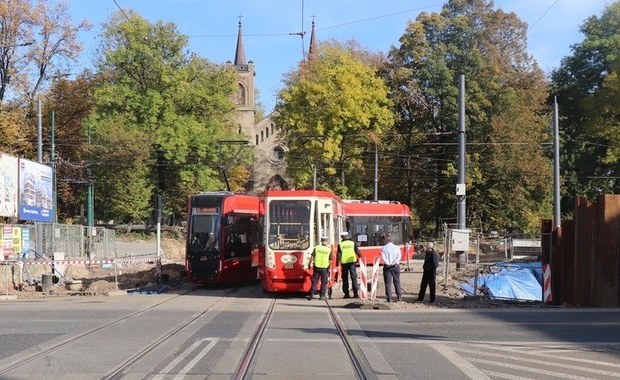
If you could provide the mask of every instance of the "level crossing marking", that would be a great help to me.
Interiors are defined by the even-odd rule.
[[[499,367],[506,368],[534,373],[538,375],[544,375],[556,377],[561,377],[564,379],[581,380],[591,380],[591,377],[585,377],[563,373],[559,376],[558,371],[549,371],[542,369],[538,368],[534,368],[518,365],[502,362],[488,360],[475,358],[469,358],[468,360],[471,362],[490,365]]]
[[[443,343],[432,343],[428,344],[433,348],[452,363],[460,370],[471,379],[479,380],[491,380],[483,371],[473,365],[468,361],[454,351],[449,348]]]
[[[197,348],[205,342],[208,341],[210,342],[179,372],[174,372],[178,374],[174,379],[182,379],[198,362],[200,360],[216,345],[219,339],[215,338],[205,338],[195,342],[172,361],[157,374],[153,379],[158,380],[164,379],[166,375],[170,374],[172,369],[177,366],[180,362],[186,358]]]
[[[514,356],[489,352],[479,353],[485,357],[492,357],[500,359],[508,359],[510,360],[547,366],[558,367],[592,373],[600,375],[610,376],[618,378],[620,377],[620,372],[614,372],[589,368],[585,367],[572,365],[566,363],[552,362],[554,361],[532,359],[520,356]],[[471,349],[468,347],[458,347],[453,350],[468,353],[472,353]],[[502,365],[506,362],[498,362],[498,365]],[[555,357],[555,360],[562,360],[564,359]],[[522,354],[528,354],[527,352],[521,351]],[[573,359],[565,359],[571,361]]]
[[[494,377],[492,378],[497,378],[511,380],[538,380],[540,379],[513,375],[499,372],[495,371],[485,371],[488,375]]]
[[[591,350],[574,347],[555,347],[557,348],[548,347],[538,350],[533,347],[509,347],[494,345],[488,345],[489,348],[493,348],[494,350],[498,350],[522,354],[522,353],[547,357],[556,360],[558,359],[557,354],[557,349],[562,349],[562,353],[572,352],[579,353],[588,352],[592,352]],[[596,360],[571,357],[567,357],[562,359],[572,362],[578,362],[582,363],[616,368],[620,368],[620,364],[611,362],[607,362]],[[612,345],[620,346],[619,342]],[[605,346],[609,346],[606,343]]]

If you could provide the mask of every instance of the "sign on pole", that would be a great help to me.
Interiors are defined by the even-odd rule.
[[[48,166],[21,158],[19,160],[19,219],[43,222],[50,222],[53,220],[52,189],[52,168]]]
[[[466,229],[452,229],[452,235],[451,248],[456,251],[468,252],[469,248],[469,236],[470,230]]]

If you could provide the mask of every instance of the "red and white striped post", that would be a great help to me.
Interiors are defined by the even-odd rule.
[[[550,264],[543,264],[543,302],[549,303],[552,302],[552,290],[551,269]]]

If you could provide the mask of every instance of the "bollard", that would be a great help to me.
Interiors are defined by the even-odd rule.
[[[42,274],[42,292],[47,293],[52,289],[53,279],[53,275],[51,274]]]

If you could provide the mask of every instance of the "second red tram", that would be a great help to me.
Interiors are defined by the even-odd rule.
[[[198,283],[231,284],[248,282],[257,279],[257,263],[252,263],[252,258],[261,247],[259,198],[255,196],[236,194],[229,192],[205,192],[189,196],[185,267],[190,281]]]
[[[381,249],[385,242],[385,236],[388,232],[392,238],[392,242],[400,247],[403,259],[414,254],[411,242],[411,211],[407,205],[394,201],[343,200],[345,213],[347,218],[347,228],[360,249],[363,259],[368,263],[373,263],[375,258],[381,256]]]
[[[332,271],[328,287],[337,280],[336,251],[340,233],[345,230],[345,218],[342,200],[330,192],[314,190],[271,190],[265,192],[262,197],[264,212],[264,251],[259,257],[259,276],[265,290],[271,292],[309,292],[311,288],[312,269],[309,264],[312,251],[319,242],[322,236],[327,236],[333,251]]]

